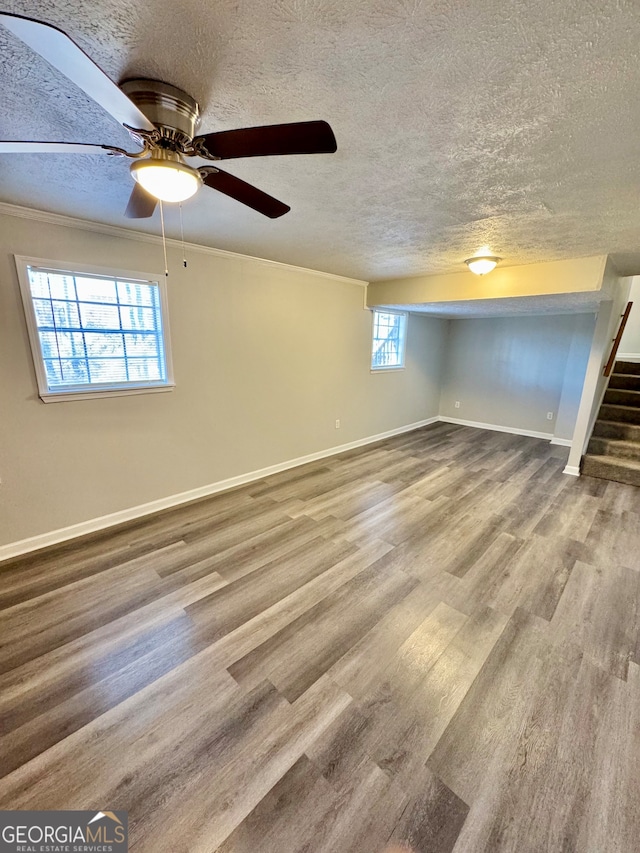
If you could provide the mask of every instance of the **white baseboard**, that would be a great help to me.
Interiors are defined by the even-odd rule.
[[[546,433],[486,423],[472,421],[449,417],[440,416],[439,421],[444,422],[488,430],[508,433],[543,439],[551,441],[553,438],[553,433]]]
[[[580,476],[580,470],[578,466],[571,466],[567,465],[563,470],[563,473],[566,474],[578,477]]]
[[[572,440],[568,439],[558,438],[555,437],[551,439],[550,444],[563,446],[570,447],[572,446]]]
[[[166,509],[215,494],[265,477],[292,468],[296,467],[407,432],[412,431],[439,421],[439,417],[435,416],[427,419],[310,454],[190,490],[119,511],[5,545],[0,547],[0,562],[18,556],[148,515]]]
[[[624,353],[618,352],[616,356],[616,360],[633,362],[640,363],[640,353]]]

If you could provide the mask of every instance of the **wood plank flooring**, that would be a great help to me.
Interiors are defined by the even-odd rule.
[[[139,853],[367,853],[393,849],[422,853],[611,853],[638,851],[640,832],[640,490],[624,484],[562,475],[567,450],[539,440],[440,423],[384,442],[285,472],[230,492],[0,566],[0,808],[126,809],[129,813],[131,849]]]

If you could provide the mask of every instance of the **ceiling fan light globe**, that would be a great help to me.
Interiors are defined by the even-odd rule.
[[[488,256],[481,256],[468,259],[464,262],[469,266],[470,271],[478,275],[484,275],[492,271],[496,266],[500,260],[500,258]]]
[[[193,196],[199,188],[202,182],[201,178],[197,170],[190,167],[183,163],[167,160],[161,160],[151,157],[151,158],[134,162],[131,167],[132,177],[150,194],[163,202],[181,202]]]

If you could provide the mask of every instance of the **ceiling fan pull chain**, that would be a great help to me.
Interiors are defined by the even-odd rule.
[[[164,219],[163,204],[162,200],[159,200],[161,221],[162,240],[164,256],[165,276],[167,278],[169,273],[168,269],[166,243],[165,228]]]
[[[182,201],[179,204],[179,214],[180,222],[181,238],[182,246],[183,264],[184,268],[187,268],[187,263],[185,250],[184,235],[183,226],[183,222]]]

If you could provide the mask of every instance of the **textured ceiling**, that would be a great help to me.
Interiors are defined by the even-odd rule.
[[[395,309],[401,309],[414,313],[422,313],[446,319],[488,318],[492,317],[528,315],[548,315],[584,313],[597,313],[600,302],[610,294],[605,292],[596,294],[584,292],[580,293],[525,297],[508,297],[488,299],[464,300],[445,302],[386,306]]]
[[[290,204],[293,212],[274,222],[208,189],[184,206],[185,237],[190,241],[369,280],[413,274],[463,269],[462,261],[484,244],[511,264],[614,252],[623,273],[640,272],[640,18],[637,0],[361,0],[355,4],[342,0],[130,0],[5,0],[4,9],[45,20],[67,31],[115,81],[134,76],[157,77],[185,89],[202,103],[204,131],[321,118],[332,124],[340,147],[337,154],[230,161],[225,168]],[[129,136],[85,96],[5,31],[0,32],[0,85],[3,95],[0,138],[59,140],[126,144]],[[119,225],[159,232],[159,218],[133,225],[122,217],[131,186],[127,163],[99,156],[0,156],[0,200]],[[166,221],[171,236],[179,235],[178,214],[172,207]]]

